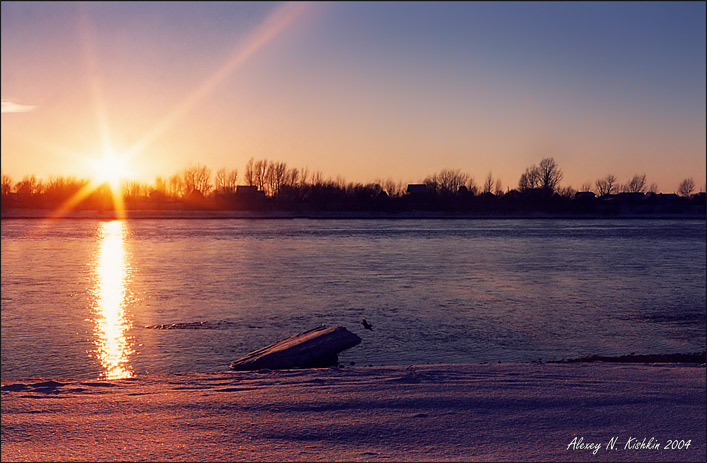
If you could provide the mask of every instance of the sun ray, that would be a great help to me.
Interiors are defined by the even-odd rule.
[[[105,161],[105,165],[99,169],[111,170],[111,166],[117,170],[121,170],[120,162],[124,163],[133,158],[170,129],[229,76],[269,43],[281,34],[309,8],[310,2],[301,3],[285,3],[270,14],[262,24],[233,49],[225,63],[183,100],[128,150],[118,155],[113,154],[110,129],[99,76],[97,71],[98,65],[93,41],[94,31],[85,5],[79,5],[79,25],[91,94],[104,160],[87,159],[95,165]],[[118,179],[126,176],[127,171],[98,174],[72,196],[65,201],[47,217],[53,219],[64,216],[107,183],[111,194],[113,210],[118,218],[127,217]],[[35,141],[34,143],[50,151],[75,157],[77,153],[61,147]]]
[[[99,77],[98,66],[93,37],[95,36],[93,25],[88,16],[87,5],[83,4],[79,4],[79,25],[81,40],[86,67],[86,75],[88,76],[92,100],[102,146],[103,152],[108,154],[112,149],[111,138],[106,108],[104,101],[100,78]]]
[[[90,181],[77,192],[52,211],[52,213],[47,217],[50,219],[56,219],[64,216],[82,202],[95,191],[99,188],[100,185],[96,185],[95,182]]]
[[[186,98],[161,120],[141,139],[132,147],[126,151],[126,156],[129,160],[140,153],[150,144],[164,134],[180,120],[195,106],[212,92],[222,82],[249,59],[288,28],[295,20],[299,18],[309,6],[308,2],[301,3],[285,3],[268,16],[261,26],[249,35],[245,41],[234,48],[228,60]]]

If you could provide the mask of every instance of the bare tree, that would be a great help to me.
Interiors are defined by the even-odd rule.
[[[185,188],[185,194],[189,194],[194,189],[205,195],[211,190],[213,186],[210,182],[211,175],[211,171],[208,167],[197,164],[197,166],[189,166],[182,172],[182,177]]]
[[[469,174],[465,173],[458,169],[453,170],[449,169],[445,169],[428,177],[424,181],[433,192],[436,192],[442,195],[449,195],[454,194],[458,191],[460,187],[464,186],[468,188],[467,184],[470,183],[471,187],[476,189],[475,183]]]
[[[33,175],[29,175],[31,176],[26,176],[19,182],[15,185],[15,190],[18,194],[25,195],[32,195],[41,194],[44,190],[44,186],[40,178],[39,180]]]
[[[253,171],[254,185],[261,191],[265,191],[267,171],[268,167],[268,161],[265,159],[256,161],[253,165]]]
[[[558,188],[559,184],[563,177],[563,172],[561,171],[554,158],[545,158],[540,163],[538,168],[540,179],[540,188],[553,192]]]
[[[308,184],[310,176],[310,172],[308,168],[306,166],[300,170],[300,174],[299,178],[300,178],[299,182],[300,186],[304,187]]]
[[[595,184],[597,188],[599,196],[603,196],[609,194],[614,194],[618,191],[617,184],[617,179],[613,174],[609,174],[602,179],[597,180]]]
[[[3,195],[7,195],[12,192],[13,181],[11,177],[5,174],[1,174],[1,194]]]
[[[657,194],[658,192],[658,187],[656,183],[651,183],[647,190],[649,194],[650,193]]]
[[[299,188],[301,179],[300,174],[300,170],[296,168],[291,168],[286,171],[283,186],[289,188]]]
[[[525,191],[531,189],[540,187],[540,174],[539,170],[537,166],[532,166],[527,168],[521,176],[519,180],[518,189],[521,191]]]
[[[571,198],[578,192],[571,186],[565,186],[567,187],[562,187],[557,189],[557,193],[562,197],[567,198]]]
[[[185,192],[185,186],[182,178],[179,174],[175,174],[169,178],[169,195],[175,197],[179,197],[184,196]]]
[[[391,197],[395,197],[400,196],[401,184],[389,178],[385,180],[376,180],[375,182],[380,185],[383,191],[384,191]]]
[[[225,193],[226,179],[226,169],[227,168],[223,167],[216,172],[214,179],[214,187],[215,193],[222,194],[220,193]]]
[[[453,170],[449,169],[445,169],[437,173],[435,173],[426,177],[423,182],[427,187],[429,192],[433,194],[437,194],[445,196],[454,194],[458,192],[460,187],[464,186],[471,192],[475,193],[479,190],[474,180],[469,174],[465,173],[458,169]]]
[[[443,194],[447,193],[452,194],[456,193],[461,186],[466,186],[470,178],[469,174],[462,172],[458,169],[452,170],[445,169],[440,172],[441,189]]]
[[[434,174],[427,176],[422,182],[427,186],[427,190],[434,195],[438,193],[440,186],[438,176],[435,172]]]
[[[405,195],[407,187],[407,183],[401,180],[399,180],[396,185],[396,189],[395,194],[396,197],[401,197]]]
[[[496,178],[495,190],[494,192],[496,196],[499,196],[503,194],[503,188],[502,183],[500,178]]]
[[[148,184],[141,182],[132,180],[126,182],[122,185],[121,192],[124,197],[133,198],[147,197],[150,188]]]
[[[246,163],[244,175],[244,180],[248,186],[254,186],[256,183],[254,171],[254,159],[251,157],[247,163]]]
[[[493,181],[492,172],[489,172],[483,184],[482,191],[482,193],[491,193],[493,185]]]
[[[470,174],[465,185],[467,188],[468,192],[472,194],[473,195],[477,195],[479,191],[479,188],[476,183],[474,179]]]
[[[225,194],[234,193],[236,189],[237,183],[238,173],[236,169],[229,171],[224,167],[217,171],[215,178],[215,192],[219,194]]]
[[[324,184],[323,175],[321,171],[320,170],[315,172],[312,175],[312,185],[317,186],[323,186]]]
[[[286,180],[287,167],[285,162],[270,162],[267,167],[265,176],[270,196],[277,196]]]
[[[586,182],[581,185],[581,191],[586,192],[590,192],[592,187],[590,182]]]
[[[52,201],[59,201],[67,199],[75,194],[87,185],[89,184],[89,180],[84,179],[78,180],[74,177],[67,177],[57,176],[58,177],[51,176],[44,190],[44,194]]]
[[[343,190],[345,190],[347,182],[343,176],[339,175],[337,175],[336,179],[333,181],[330,180],[326,183],[328,183],[336,188]]]
[[[228,190],[235,193],[237,187],[238,175],[238,169],[234,169],[229,171],[226,177],[226,186]]]
[[[685,197],[689,197],[695,189],[695,181],[691,178],[685,178],[680,184],[678,190],[678,195]]]
[[[167,193],[167,187],[168,181],[164,178],[160,176],[157,176],[152,187],[152,191],[157,192],[160,194],[166,195]]]
[[[554,159],[555,158],[544,158],[539,164],[527,168],[520,178],[518,187],[520,191],[536,188],[540,188],[548,192],[554,192],[558,189],[559,183],[563,177],[563,173]]]
[[[62,194],[67,184],[67,179],[61,176],[51,176],[48,181],[45,189],[45,193],[49,194],[51,196],[57,196]]]
[[[633,193],[645,193],[646,178],[646,174],[641,175],[635,175],[623,188],[624,192]]]

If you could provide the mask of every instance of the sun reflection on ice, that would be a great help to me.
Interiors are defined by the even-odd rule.
[[[100,243],[95,262],[97,306],[94,320],[96,337],[95,341],[97,354],[103,368],[102,378],[111,379],[129,378],[134,375],[129,366],[129,357],[134,351],[126,334],[131,325],[125,316],[125,310],[127,286],[127,265],[124,247],[125,226],[123,221],[118,220],[102,223],[99,231]]]

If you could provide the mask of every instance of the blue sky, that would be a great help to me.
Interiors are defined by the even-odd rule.
[[[414,182],[442,168],[458,168],[471,173],[480,184],[489,171],[512,188],[527,166],[553,155],[566,174],[563,184],[578,187],[613,172],[622,182],[642,172],[663,191],[674,191],[682,178],[693,177],[700,188],[705,184],[705,3],[695,2],[524,3],[518,2],[249,4],[225,2],[45,3],[2,2],[2,170],[18,179],[24,174],[90,176],[86,159],[101,155],[108,143],[116,153],[131,151],[131,171],[144,181],[175,173],[190,163],[241,169],[250,157],[274,159],[354,181],[371,181],[377,178]],[[22,112],[10,111],[12,104],[25,106]]]

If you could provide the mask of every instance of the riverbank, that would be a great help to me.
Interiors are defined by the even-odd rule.
[[[54,211],[39,209],[12,209],[2,212],[0,219],[47,219],[51,218],[116,220],[124,218],[131,219],[317,219],[388,219],[392,220],[425,219],[476,219],[480,220],[517,219],[558,219],[595,220],[638,219],[705,220],[705,214],[673,213],[675,214],[659,213],[617,214],[559,214],[537,213],[481,214],[423,211],[401,212],[397,213],[385,212],[321,211],[304,212],[284,211],[222,211],[156,210],[127,210],[120,213],[112,211],[79,210],[65,211],[60,214]]]
[[[110,460],[209,461],[663,461],[704,461],[705,452],[705,365],[576,363],[552,364],[435,365],[407,367],[368,367],[149,376],[114,381],[22,380],[2,381],[2,461]]]

